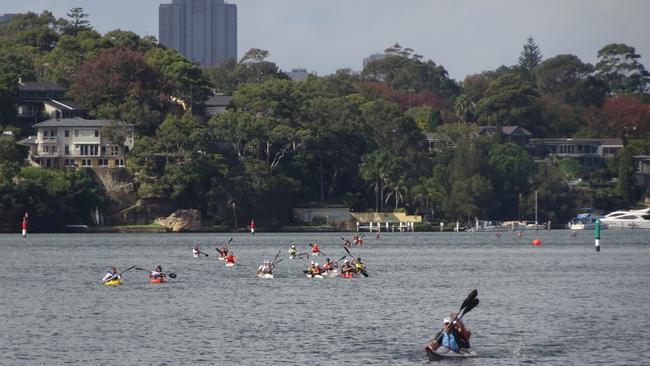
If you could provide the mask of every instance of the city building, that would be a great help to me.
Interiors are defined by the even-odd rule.
[[[29,147],[28,160],[34,165],[50,168],[81,167],[94,168],[125,167],[125,157],[133,146],[134,140],[134,130],[133,125],[118,121],[104,120],[90,120],[77,117],[73,118],[54,118],[38,123],[33,126],[37,134],[17,142]],[[120,136],[120,143],[110,141],[106,133],[108,128],[117,128],[113,135]]]
[[[287,73],[287,74],[292,81],[302,81],[306,80],[309,76],[310,75],[316,75],[316,73],[314,72],[308,72],[306,68],[295,68],[288,72]]]
[[[373,61],[380,60],[386,57],[386,54],[384,53],[376,53],[378,54],[373,54],[363,59],[363,68],[365,69],[369,63]]]
[[[2,23],[6,23],[10,21],[10,20],[15,16],[19,14],[11,13],[7,13],[0,15],[0,24]]]
[[[229,4],[221,0],[172,0],[172,4],[160,4],[159,9],[159,39],[160,43],[179,52],[185,57],[204,66],[211,66],[225,61],[232,58],[237,58],[237,9],[235,4]]]

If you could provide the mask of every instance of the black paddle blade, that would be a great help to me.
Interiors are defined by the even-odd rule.
[[[363,270],[360,270],[360,273],[365,277],[369,277],[369,276],[365,269],[361,269]]]
[[[476,307],[479,303],[479,299],[477,298],[476,298],[462,311],[464,312],[460,315],[461,319],[465,314],[469,312]]]
[[[472,303],[473,300],[477,297],[478,293],[478,292],[475,288],[467,297],[463,302],[460,308],[459,313],[465,308]]]
[[[168,276],[171,278],[176,278],[177,276],[177,275],[173,273],[169,273]]]
[[[229,244],[233,241],[233,237],[231,237],[228,242],[227,244]]]

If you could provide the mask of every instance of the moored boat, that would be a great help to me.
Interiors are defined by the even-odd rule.
[[[650,229],[650,208],[647,208],[639,210],[619,211],[613,212],[599,219],[602,223],[601,228],[606,225],[607,226],[611,229]]]

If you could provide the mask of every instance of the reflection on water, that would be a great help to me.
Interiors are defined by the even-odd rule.
[[[601,253],[595,253],[592,232],[579,232],[574,238],[569,231],[526,232],[521,239],[511,233],[443,233],[383,234],[379,240],[368,235],[364,246],[350,249],[367,264],[370,277],[354,279],[308,279],[301,274],[309,260],[285,259],[276,267],[274,279],[254,279],[254,271],[264,258],[273,258],[280,249],[284,258],[292,241],[305,251],[308,242],[317,242],[332,260],[344,255],[341,237],[350,234],[236,234],[230,246],[239,259],[239,266],[226,268],[213,249],[231,238],[231,234],[31,235],[25,240],[18,235],[0,235],[0,355],[0,364],[180,364],[280,364],[326,363],[421,364],[426,361],[422,347],[440,327],[441,319],[458,308],[471,289],[479,289],[480,305],[463,318],[473,331],[472,342],[480,358],[463,362],[470,365],[545,364],[644,364],[650,356],[650,292],[647,287],[650,267],[650,231],[603,231]],[[145,272],[132,270],[124,274],[125,285],[113,288],[100,285],[100,279],[112,264],[123,270],[133,265],[148,269],[158,265],[179,276],[164,285],[149,285]],[[191,246],[198,242],[209,257],[192,258]],[[542,241],[540,248],[529,245],[534,238]]]

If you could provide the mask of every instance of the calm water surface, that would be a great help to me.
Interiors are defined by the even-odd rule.
[[[229,269],[216,259],[215,246],[229,239],[231,234],[124,234],[30,235],[26,240],[17,235],[0,235],[0,365],[80,364],[97,365],[262,364],[428,364],[422,347],[440,327],[441,319],[457,308],[472,289],[479,290],[480,305],[464,318],[473,332],[472,345],[481,358],[461,361],[465,365],[571,364],[648,365],[650,358],[650,231],[608,231],[603,231],[601,253],[595,253],[592,232],[582,232],[573,238],[568,231],[527,232],[522,239],[506,232],[498,239],[494,233],[432,233],[382,234],[380,241],[368,234],[363,247],[351,249],[367,263],[370,278],[310,280],[301,275],[307,261],[284,259],[276,268],[274,279],[256,279],[253,275],[260,262],[281,250],[284,256],[292,240],[304,248],[308,242],[318,242],[324,252],[334,259],[345,255],[340,237],[351,234],[236,234],[230,247],[239,258],[239,266]],[[165,285],[148,285],[145,272],[131,270],[124,275],[125,285],[113,288],[101,285],[100,279],[112,264],[123,270],[132,265],[149,268],[159,264],[179,276]],[[191,245],[197,241],[210,257],[191,258]],[[529,245],[535,237],[543,241],[541,248]]]

